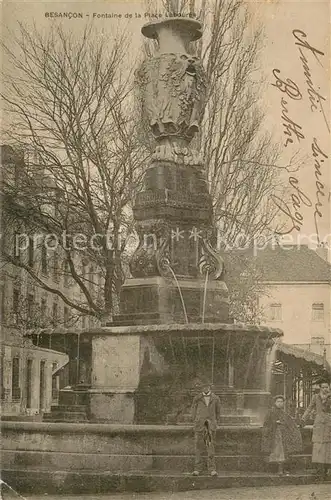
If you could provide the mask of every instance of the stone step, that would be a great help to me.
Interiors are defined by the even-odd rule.
[[[83,412],[56,412],[55,411],[48,413],[44,413],[43,417],[43,421],[50,422],[87,422],[88,420],[87,415]]]
[[[78,416],[82,415],[86,416],[86,412],[77,410],[78,411],[71,411],[57,410],[53,410],[53,411],[45,413],[44,412],[44,416],[47,415],[55,415],[59,416],[62,415],[66,416],[69,415]]]
[[[44,416],[40,413],[41,414],[28,415],[24,414],[6,415],[1,415],[0,417],[0,421],[3,422],[41,422],[43,417]]]
[[[63,419],[64,418],[51,416],[46,418],[42,420],[47,423],[47,422],[52,423],[63,423]],[[86,418],[84,417],[80,417],[82,418],[77,418],[73,419],[67,418],[65,421],[69,423],[71,422],[76,423],[86,423]]]
[[[56,495],[71,494],[98,494],[114,492],[160,492],[169,491],[173,492],[182,491],[246,487],[289,485],[305,485],[313,483],[315,479],[311,471],[303,471],[285,476],[280,476],[275,474],[227,472],[221,473],[216,477],[205,475],[194,477],[190,474],[167,474],[155,473],[146,474],[140,471],[129,474],[118,474],[110,472],[67,471],[62,469],[49,471],[44,468],[18,467],[11,469],[3,465],[2,472],[2,479],[21,495],[28,494],[52,494]]]
[[[187,472],[193,469],[194,461],[194,455],[165,455],[117,454],[95,453],[91,454],[81,453],[59,452],[28,450],[2,450],[1,455],[2,463],[9,467],[23,466],[28,467],[42,466],[50,469],[55,470],[61,467],[66,470],[81,470],[114,471],[128,472],[136,470],[178,472]],[[216,457],[217,468],[221,471],[229,470],[246,471],[264,471],[268,468],[261,455],[234,455],[218,454]],[[311,456],[302,454],[293,457],[289,463],[290,470],[297,470],[309,468],[311,465]]]
[[[78,411],[82,412],[86,412],[86,408],[88,408],[84,405],[66,405],[60,404],[58,405],[52,405],[51,408],[51,412],[56,411],[56,412],[59,411],[69,412],[74,411],[74,412]]]

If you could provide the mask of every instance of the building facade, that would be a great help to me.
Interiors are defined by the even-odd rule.
[[[284,334],[283,341],[289,344],[293,344],[303,349],[325,356],[330,364],[331,322],[330,310],[331,302],[331,267],[326,258],[326,254],[311,249],[304,245],[296,246],[287,246],[259,250],[256,257],[258,265],[262,268],[265,290],[265,294],[261,297],[260,302],[264,315],[263,322],[269,326],[277,327],[283,330]]]
[[[0,286],[1,331],[0,350],[1,396],[1,414],[7,416],[27,414],[32,415],[49,411],[52,403],[56,402],[58,396],[59,380],[51,375],[67,363],[69,356],[52,348],[51,335],[50,341],[46,348],[32,342],[28,335],[32,330],[38,336],[43,329],[63,328],[75,324],[77,328],[94,326],[91,317],[78,315],[61,298],[60,293],[80,301],[80,291],[72,280],[63,255],[58,249],[48,248],[42,244],[41,234],[32,233],[21,223],[19,217],[1,229]],[[17,175],[17,168],[24,159],[8,146],[1,146],[2,181],[5,175],[13,176],[9,179],[15,182]],[[46,288],[39,285],[24,266],[28,266],[37,278],[41,279]],[[93,269],[85,264],[81,267],[90,278]],[[11,260],[3,258],[5,252]],[[55,288],[60,294],[51,293]]]

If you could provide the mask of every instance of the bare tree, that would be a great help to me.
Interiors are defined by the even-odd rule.
[[[263,107],[261,97],[264,85],[259,56],[260,51],[263,46],[263,30],[253,17],[247,5],[241,0],[217,0],[209,4],[203,3],[199,16],[207,26],[206,43],[201,42],[198,50],[206,68],[208,87],[207,106],[201,141],[210,188],[214,202],[215,224],[222,223],[222,231],[226,240],[233,246],[239,234],[245,234],[249,240],[261,234],[272,233],[275,228],[273,226],[278,210],[270,198],[271,194],[280,193],[283,189],[279,174],[283,167],[277,165],[280,148],[265,130],[264,123],[265,111]]]
[[[126,255],[127,241],[132,229],[132,217],[130,209],[133,193],[140,184],[143,166],[146,162],[146,155],[135,134],[135,119],[132,115],[132,73],[128,59],[128,40],[122,35],[117,35],[113,40],[96,35],[91,26],[87,26],[78,38],[55,24],[46,35],[20,24],[18,34],[14,36],[15,44],[3,43],[4,53],[7,60],[2,96],[7,117],[5,140],[16,152],[15,164],[3,165],[3,227],[11,238],[22,231],[33,239],[37,232],[43,236],[35,244],[42,250],[47,238],[49,255],[66,263],[58,271],[73,281],[78,291],[77,297],[42,276],[27,258],[17,258],[7,246],[3,247],[2,257],[5,262],[25,269],[39,287],[58,296],[79,314],[93,316],[99,319],[108,318],[112,314],[123,279],[123,265]]]
[[[228,251],[224,255],[226,270],[225,278],[229,290],[230,302],[230,316],[237,321],[252,324],[260,324],[263,320],[265,311],[260,302],[260,298],[267,295],[267,289],[264,283],[264,271],[257,263],[256,259],[253,258],[253,252],[246,250]]]
[[[176,3],[176,11],[182,15],[194,15],[203,23],[204,34],[201,40],[197,43],[195,52],[202,60],[205,68],[208,94],[205,115],[201,133],[195,141],[203,152],[204,162],[214,205],[215,226],[220,227],[225,241],[232,245],[236,242],[238,235],[246,235],[248,242],[261,234],[273,234],[278,223],[277,217],[279,210],[272,200],[271,195],[285,196],[285,189],[280,175],[282,170],[297,170],[298,158],[293,158],[290,165],[282,165],[279,161],[280,147],[265,130],[265,111],[262,98],[265,83],[261,68],[260,55],[264,40],[263,28],[256,20],[243,0],[183,0]],[[169,15],[174,11],[174,2],[170,0],[163,0],[161,9]],[[149,45],[147,54],[151,52],[152,45]]]

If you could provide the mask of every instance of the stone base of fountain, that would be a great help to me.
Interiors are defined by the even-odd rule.
[[[113,492],[164,491],[181,491],[198,489],[286,484],[307,484],[314,479],[309,472],[311,465],[311,429],[307,428],[303,429],[304,450],[302,454],[292,458],[289,476],[281,477],[269,471],[260,452],[261,426],[225,426],[217,430],[216,460],[219,477],[213,478],[203,475],[197,478],[191,476],[194,463],[194,442],[192,426],[123,425],[21,422],[2,422],[2,479],[21,494],[93,494]]]

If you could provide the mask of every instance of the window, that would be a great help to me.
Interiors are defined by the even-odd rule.
[[[40,160],[38,152],[35,150],[30,149],[24,151],[24,162],[26,166],[35,166],[39,164]]]
[[[20,358],[16,357],[12,359],[12,400],[16,400],[16,401],[20,399],[20,391],[19,376],[20,366],[19,359]]]
[[[270,320],[273,321],[281,321],[282,319],[282,305],[278,303],[275,303],[270,305]]]
[[[47,274],[48,272],[48,262],[47,249],[45,245],[46,244],[42,244],[41,251],[41,258],[42,272],[43,274]]]
[[[4,378],[4,359],[1,355],[0,358],[0,369],[1,385],[1,389],[0,398],[1,400],[5,399],[5,395]]]
[[[45,320],[47,315],[47,301],[44,297],[43,299],[42,297],[40,307],[41,320]]]
[[[18,319],[19,304],[20,294],[19,290],[16,288],[14,288],[13,291],[13,308],[14,322],[17,323]]]
[[[28,255],[28,265],[32,268],[34,265],[34,241],[32,237],[29,238]]]
[[[34,306],[34,295],[32,294],[28,294],[27,299],[27,319],[33,319],[33,315],[34,311],[33,312]]]
[[[21,244],[19,233],[17,233],[15,232],[13,236],[14,240],[13,241],[13,257],[16,262],[19,262],[20,260],[21,253],[20,250],[20,242]]]
[[[64,284],[65,286],[69,286],[69,278],[70,270],[68,261],[65,261],[64,268]]]
[[[55,281],[58,281],[59,277],[59,257],[56,249],[54,250],[53,265],[53,276]]]
[[[33,362],[32,358],[27,360],[26,371],[26,377],[25,381],[26,387],[26,405],[27,409],[31,409],[32,395],[32,372]]]
[[[6,298],[5,297],[5,286],[6,285],[2,284],[0,289],[1,293],[1,308],[0,312],[1,322],[5,323],[5,303]]]
[[[53,326],[56,326],[58,319],[58,305],[55,301],[53,304],[52,311],[52,318]]]
[[[93,289],[95,284],[94,279],[95,271],[94,266],[90,266],[89,271],[89,287],[92,291]]]
[[[14,167],[14,182],[16,187],[19,183],[21,179],[21,166],[17,163],[19,162],[15,162]]]
[[[45,398],[45,373],[46,363],[43,359],[40,362],[40,377],[39,384],[40,382],[39,393],[39,408],[40,410],[44,410]]]
[[[322,336],[315,336],[317,337],[312,337],[311,340],[311,344],[320,345],[324,345],[325,343],[325,338]]]
[[[312,306],[312,321],[324,321],[324,304],[322,303],[313,303]]]
[[[54,373],[56,370],[58,366],[59,365],[55,362],[56,363],[52,363],[52,401],[57,400],[59,394],[58,387],[58,379],[59,377],[54,375]]]
[[[68,307],[64,307],[64,326],[68,326],[69,318],[69,311]]]
[[[86,268],[86,264],[83,262],[81,265],[81,277],[83,281],[84,279],[85,281],[87,272]]]

